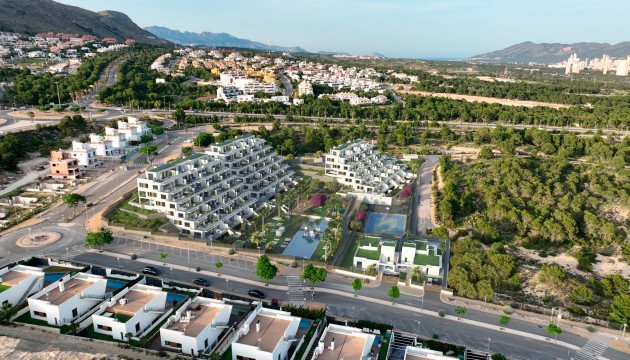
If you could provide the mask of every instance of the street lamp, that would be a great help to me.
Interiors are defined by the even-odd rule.
[[[627,325],[625,322],[624,324],[621,325],[623,325],[622,338],[625,337],[625,333]]]
[[[490,353],[489,346],[490,346],[491,338],[488,338],[487,351],[489,353]]]

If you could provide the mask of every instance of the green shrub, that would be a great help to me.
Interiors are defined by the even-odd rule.
[[[444,317],[445,315],[445,311],[441,310],[439,310],[438,314],[440,317]]]
[[[586,327],[587,331],[588,331],[592,333],[596,331],[596,329],[593,325],[589,325]]]
[[[139,257],[135,254],[131,254],[130,258],[132,259],[130,260],[135,260]]]
[[[201,271],[201,269],[198,265],[198,267],[196,267],[196,271],[199,272]]]
[[[291,268],[297,268],[298,266],[298,262],[295,260],[294,259],[291,263]]]
[[[236,251],[234,250],[236,249],[230,248],[228,252],[230,256],[231,255],[235,254]]]
[[[510,305],[506,305],[503,307],[503,311],[504,313],[509,315],[513,313],[513,309]]]

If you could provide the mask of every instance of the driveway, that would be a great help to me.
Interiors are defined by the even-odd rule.
[[[432,222],[431,216],[433,207],[434,206],[432,196],[432,169],[439,161],[439,155],[428,155],[423,157],[426,161],[419,166],[418,172],[418,176],[416,180],[416,191],[414,192],[414,196],[412,208],[413,220],[411,228],[411,232],[414,234],[426,234],[427,229],[435,228],[436,225]]]

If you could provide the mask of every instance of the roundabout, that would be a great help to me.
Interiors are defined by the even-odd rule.
[[[49,245],[54,243],[61,239],[61,233],[46,231],[48,232],[38,232],[20,237],[16,242],[16,246],[17,245],[24,248],[37,248]]]

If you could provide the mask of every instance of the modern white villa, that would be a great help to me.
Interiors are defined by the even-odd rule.
[[[202,297],[197,297],[188,306],[184,306],[177,311],[160,330],[161,346],[165,348],[194,356],[204,352],[215,347],[221,335],[228,327],[232,306],[220,300],[216,300]]]
[[[246,359],[257,360],[287,360],[288,356],[288,351],[292,342],[299,341],[296,336],[301,318],[292,316],[287,312],[263,308],[261,303],[257,308],[249,314],[248,318],[238,330],[238,336],[232,344],[232,360],[242,360]]]
[[[142,121],[135,117],[128,117],[126,122],[124,121],[118,121],[118,133],[124,134],[126,139],[130,141],[139,141],[142,135],[148,134],[151,132],[146,123]]]
[[[97,306],[110,295],[106,293],[106,285],[107,281],[104,277],[96,275],[84,273],[79,273],[74,276],[66,275],[54,283],[48,286],[28,299],[30,315],[33,319],[42,320],[53,326],[62,326],[75,320]]]
[[[397,266],[399,271],[407,271],[414,267],[420,267],[423,271],[424,274],[430,277],[439,277],[442,266],[442,258],[441,251],[438,244],[429,243],[428,241],[419,239],[411,239],[403,242],[402,244],[400,258]]]
[[[372,145],[360,139],[332,148],[325,158],[325,174],[334,178],[342,185],[352,187],[357,195],[361,195],[368,202],[390,205],[391,201],[390,192],[403,186],[414,178],[413,173],[403,164],[393,157],[383,155]]]
[[[407,272],[416,267],[420,267],[423,273],[430,277],[439,277],[442,267],[442,256],[438,245],[422,239],[414,239],[403,241],[399,253],[396,249],[398,244],[396,240],[381,239],[377,237],[366,237],[364,243],[358,245],[353,262],[353,267],[361,269],[366,269],[371,265],[375,265],[378,270],[388,274],[393,274],[399,272]]]
[[[142,284],[137,284],[130,288],[126,288],[116,295],[102,304],[101,309],[97,314],[92,315],[93,327],[95,332],[111,336],[116,340],[127,340],[128,333],[134,337],[139,336],[143,332],[159,317],[165,312],[167,292],[163,292],[161,288]]]
[[[371,354],[371,350],[376,336],[373,334],[364,332],[358,328],[351,327],[333,324],[329,324],[322,334],[311,360],[338,360],[342,359],[347,360],[368,360],[377,358],[379,354]]]
[[[197,238],[214,240],[226,234],[233,234],[235,228],[252,216],[278,192],[282,191],[293,183],[293,173],[286,164],[282,164],[283,158],[277,155],[266,142],[251,135],[247,135],[212,146],[203,153],[198,153],[149,169],[137,179],[139,200],[138,206],[163,213],[181,234]]]
[[[0,305],[7,303],[16,306],[23,302],[29,295],[38,292],[42,290],[44,274],[40,268],[32,267],[23,265],[19,265],[12,268],[6,267],[0,270]]]

